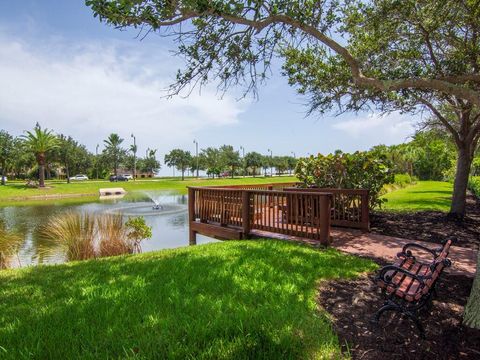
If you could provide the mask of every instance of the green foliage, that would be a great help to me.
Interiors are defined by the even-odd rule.
[[[93,261],[75,262],[54,266],[42,266],[0,272],[0,357],[4,360],[25,358],[44,359],[120,359],[128,358],[149,359],[334,359],[343,357],[338,339],[333,331],[329,317],[316,303],[318,281],[341,278],[354,278],[360,273],[377,269],[372,261],[343,254],[333,249],[322,251],[292,243],[272,240],[258,241],[233,241],[147,253],[139,255],[115,257]]]
[[[103,161],[109,164],[111,169],[113,169],[114,175],[118,175],[117,172],[120,165],[125,159],[127,152],[121,145],[125,139],[120,138],[119,134],[111,133],[108,138],[104,140],[105,149],[102,152]]]
[[[257,173],[257,169],[263,166],[263,156],[257,152],[250,152],[246,154],[244,159],[246,167],[251,169],[253,176],[255,177]]]
[[[383,156],[379,157],[367,152],[356,152],[352,154],[337,152],[334,154],[325,155],[319,154],[315,157],[303,158],[299,159],[295,172],[297,178],[307,186],[312,186],[322,188],[369,189],[370,205],[373,208],[381,205],[384,200],[379,197],[383,186],[394,181],[393,175],[391,171],[391,163]]]
[[[480,176],[476,176],[474,177],[470,177],[468,185],[468,187],[476,196],[480,198]]]
[[[15,147],[14,139],[9,133],[3,130],[0,130],[0,184],[5,186],[5,181],[4,176],[7,173],[8,167],[12,160],[12,156],[14,152],[14,145]]]
[[[134,246],[139,249],[141,240],[150,239],[152,236],[152,227],[148,226],[145,221],[144,217],[130,217],[125,224],[125,226],[127,229],[127,234],[128,238],[134,242]]]
[[[190,152],[179,149],[172,149],[169,153],[165,155],[164,160],[166,165],[170,167],[174,167],[182,173],[182,180],[184,180],[184,174],[190,165],[192,160],[192,157]]]

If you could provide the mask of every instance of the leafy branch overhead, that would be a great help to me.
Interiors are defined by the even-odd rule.
[[[217,83],[221,92],[233,86],[242,86],[245,95],[251,92],[256,97],[259,84],[264,83],[270,73],[274,57],[283,62],[283,73],[300,93],[309,97],[310,112],[323,112],[332,110],[353,111],[374,108],[384,111],[429,112],[435,124],[440,124],[453,140],[456,146],[458,161],[451,212],[459,217],[464,215],[468,174],[474,154],[480,140],[480,9],[477,0],[303,0],[297,1],[277,0],[263,1],[243,0],[218,1],[198,0],[173,1],[159,0],[86,0],[100,20],[119,28],[136,27],[144,37],[153,31],[165,36],[172,36],[177,44],[177,54],[185,59],[185,67],[177,73],[176,81],[170,88],[172,95],[212,82]]]
[[[480,105],[477,34],[479,10],[474,1],[424,1],[420,4],[413,0],[343,1],[324,0],[310,1],[209,1],[205,0],[175,1],[153,0],[86,0],[87,4],[101,20],[120,28],[137,27],[145,32],[160,31],[166,35],[175,35],[178,43],[178,52],[186,58],[186,68],[178,74],[177,82],[171,90],[178,91],[190,84],[203,84],[211,80],[219,80],[223,89],[239,84],[245,85],[247,91],[256,91],[257,82],[265,79],[274,56],[284,49],[294,48],[301,52],[313,50],[324,65],[334,65],[335,69],[348,69],[352,83],[376,91],[404,92],[410,89],[440,92]]]

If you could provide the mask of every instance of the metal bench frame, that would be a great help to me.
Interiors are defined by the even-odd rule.
[[[378,325],[380,318],[385,311],[396,311],[400,313],[413,321],[417,327],[422,338],[425,338],[425,331],[418,317],[419,311],[425,308],[431,308],[433,296],[436,296],[436,285],[444,269],[451,266],[451,262],[448,258],[438,261],[436,261],[446,245],[446,241],[441,248],[431,249],[415,243],[410,243],[405,245],[400,253],[396,254],[398,258],[403,260],[399,265],[388,265],[382,268],[374,279],[375,283],[383,282],[385,285],[382,290],[386,298],[384,304],[374,315],[370,321],[374,324]],[[407,277],[420,283],[415,293],[422,292],[426,285],[428,291],[417,300],[409,301],[397,295],[397,291],[400,287]],[[430,267],[430,272],[425,276],[414,274],[402,266],[409,260],[421,265]],[[410,249],[420,249],[432,255],[433,259],[431,263],[427,263],[417,260]],[[443,267],[432,284],[428,285],[426,281],[432,278],[436,268],[442,262]],[[394,276],[399,273],[403,273],[405,277],[398,283],[393,282]]]

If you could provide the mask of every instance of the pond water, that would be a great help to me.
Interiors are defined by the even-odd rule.
[[[173,192],[157,191],[149,191],[147,192],[133,192],[120,199],[108,199],[86,202],[81,199],[77,200],[61,201],[44,203],[40,202],[34,205],[0,207],[0,221],[4,222],[8,229],[16,232],[24,238],[24,242],[17,257],[13,259],[13,267],[50,263],[60,263],[64,261],[64,254],[50,241],[41,236],[41,227],[48,222],[49,217],[70,210],[93,213],[121,213],[127,216],[144,216],[148,225],[152,227],[152,238],[142,241],[142,252],[188,246],[188,229],[187,196]],[[197,235],[197,244],[217,241],[214,239]]]

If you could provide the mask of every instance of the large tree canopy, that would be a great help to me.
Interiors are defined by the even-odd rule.
[[[480,11],[479,0],[309,0],[297,1],[275,0],[268,1],[238,0],[221,1],[195,0],[177,1],[167,0],[87,0],[86,2],[101,20],[120,28],[133,26],[146,34],[151,31],[174,37],[178,45],[178,54],[185,58],[185,67],[178,72],[176,81],[171,88],[172,94],[212,81],[218,82],[221,92],[236,84],[244,87],[245,93],[257,91],[257,85],[267,78],[274,57],[284,58],[284,71],[291,83],[310,98],[311,110],[321,112],[333,109],[345,111],[375,107],[385,111],[430,111],[438,122],[450,133],[457,147],[458,159],[452,213],[463,216],[467,178],[474,152],[480,137]]]

